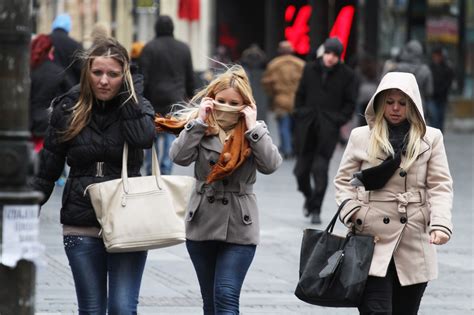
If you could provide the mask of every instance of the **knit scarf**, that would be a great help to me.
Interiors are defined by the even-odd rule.
[[[206,135],[217,135],[223,144],[223,148],[217,162],[212,168],[206,179],[208,184],[226,177],[232,174],[236,169],[242,165],[250,154],[251,150],[248,141],[245,137],[246,126],[244,117],[240,117],[235,125],[232,129],[225,131],[218,125],[227,125],[228,120],[224,119],[220,123],[214,118],[215,114],[207,116],[206,122],[209,126],[206,131]],[[166,132],[175,134],[179,134],[188,121],[181,120],[171,117],[163,117],[157,114],[155,118],[155,128],[157,132]],[[226,139],[221,139],[223,133]]]

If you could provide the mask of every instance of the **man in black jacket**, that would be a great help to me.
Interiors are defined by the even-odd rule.
[[[294,113],[295,127],[294,131],[296,156],[296,164],[294,170],[298,186],[298,190],[302,192],[305,198],[304,210],[306,216],[311,215],[311,222],[317,224],[321,223],[320,216],[321,205],[327,188],[329,163],[339,139],[339,131],[341,126],[351,119],[354,109],[357,95],[355,74],[349,67],[339,61],[344,47],[338,38],[328,38],[324,43],[324,53],[322,57],[306,64],[295,98],[295,108]],[[310,182],[313,177],[313,184]]]
[[[194,90],[193,68],[190,50],[186,44],[173,37],[174,25],[172,20],[169,16],[163,15],[158,17],[155,27],[156,37],[145,45],[139,60],[140,69],[144,76],[145,82],[144,96],[151,102],[157,114],[165,115],[169,112],[172,105],[177,104],[188,99],[192,98]],[[155,142],[156,149],[158,150],[159,138],[163,137],[163,143],[162,154],[160,158],[160,168],[162,174],[171,174],[172,163],[169,157],[169,148],[174,136],[166,133],[157,135]],[[151,150],[146,154],[145,163],[147,173],[151,175]]]
[[[52,32],[50,35],[54,48],[54,62],[62,68],[64,68],[69,81],[71,81],[74,85],[79,83],[80,79],[82,65],[79,58],[77,58],[77,54],[81,52],[83,48],[81,44],[70,37],[68,34],[71,30],[71,17],[67,14],[59,14],[52,23]]]

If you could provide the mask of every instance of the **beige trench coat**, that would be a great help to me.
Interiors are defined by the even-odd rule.
[[[374,121],[374,97],[381,91],[392,88],[399,88],[414,101],[417,109],[423,117],[420,95],[414,76],[407,73],[391,73],[388,77],[384,77],[366,110],[366,117],[369,125],[357,128],[352,131],[337,174],[334,181],[336,188],[336,200],[338,204],[347,199],[351,199],[341,211],[340,218],[347,226],[355,226],[357,233],[375,235],[377,240],[369,275],[382,277],[386,275],[388,265],[393,257],[400,282],[403,286],[429,281],[436,278],[438,273],[435,245],[431,244],[429,233],[434,230],[440,230],[451,236],[453,228],[451,220],[451,212],[453,195],[452,182],[441,131],[427,126],[426,134],[421,140],[421,150],[417,160],[408,170],[405,177],[398,169],[381,190],[367,191],[362,187],[352,187],[350,181],[354,172],[375,166],[368,161],[368,141]],[[380,162],[387,157],[381,155]]]
[[[247,131],[245,135],[249,142],[252,153],[246,161],[227,178],[205,185],[205,180],[213,165],[218,159],[223,146],[217,136],[204,136],[207,126],[196,120],[189,122],[179,136],[172,144],[170,151],[170,157],[174,163],[185,166],[195,162],[194,169],[194,175],[197,180],[196,188],[192,195],[186,215],[186,237],[191,240],[199,241],[208,240],[215,240],[238,244],[259,244],[259,217],[256,197],[253,191],[253,185],[256,180],[256,170],[266,175],[273,172],[282,164],[282,159],[276,147],[272,142],[266,124],[259,121],[254,129]]]

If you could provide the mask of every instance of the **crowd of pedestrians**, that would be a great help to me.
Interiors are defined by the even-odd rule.
[[[153,145],[159,156],[161,175],[172,174],[173,163],[184,166],[194,163],[195,186],[186,213],[186,246],[200,285],[204,314],[239,314],[240,292],[260,240],[258,207],[253,188],[257,172],[272,174],[285,159],[294,164],[295,188],[304,195],[303,214],[313,224],[321,224],[321,210],[327,187],[331,180],[328,176],[329,163],[340,140],[341,128],[354,118],[356,127],[350,135],[335,181],[337,203],[347,200],[339,218],[349,227],[378,237],[364,298],[359,308],[360,314],[416,314],[427,283],[437,276],[435,245],[445,244],[451,237],[452,184],[442,138],[448,96],[453,78],[453,70],[442,47],[433,48],[430,63],[424,62],[422,44],[412,39],[384,67],[380,84],[376,63],[371,56],[362,56],[355,71],[343,61],[343,43],[336,37],[327,38],[322,45],[322,56],[310,56],[307,62],[295,55],[290,41],[279,42],[278,56],[270,60],[257,44],[253,44],[242,54],[241,65],[233,65],[223,45],[218,47],[205,85],[197,91],[190,47],[174,37],[174,25],[170,16],[158,16],[155,26],[155,37],[147,43],[135,42],[129,52],[101,25],[95,25],[88,50],[68,35],[72,28],[70,16],[62,13],[53,21],[51,34],[37,34],[31,41],[31,60],[30,130],[39,158],[39,171],[30,181],[31,187],[45,194],[41,204],[47,202],[57,180],[65,179],[61,210],[64,246],[74,280],[80,314],[136,314],[141,281],[148,252],[109,253],[105,249],[91,200],[83,191],[88,185],[121,177],[123,146],[128,143],[128,176],[150,175]],[[278,148],[273,142],[262,116],[266,118],[267,103],[278,125]]]

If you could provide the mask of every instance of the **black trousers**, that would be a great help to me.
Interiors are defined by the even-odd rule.
[[[305,198],[305,207],[312,213],[320,213],[320,211],[328,183],[328,172],[330,161],[334,152],[339,139],[339,127],[326,122],[321,124],[321,128],[317,136],[312,140],[316,142],[313,151],[298,155],[296,158],[296,163],[293,172],[296,178],[299,192],[302,192]]]
[[[386,277],[377,277],[369,276],[367,281],[362,303],[358,308],[361,315],[417,315],[422,297],[427,286],[427,282],[406,286],[401,286],[396,271],[395,265],[392,259],[388,269]]]

